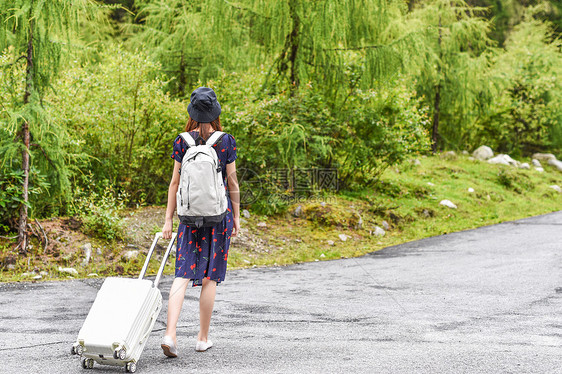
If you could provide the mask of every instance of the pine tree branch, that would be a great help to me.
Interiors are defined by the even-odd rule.
[[[57,169],[56,167],[45,151],[41,146],[42,145],[35,143],[33,143],[29,145],[31,146],[38,147],[42,152],[45,157],[45,158],[51,165],[55,170]]]
[[[249,8],[243,7],[239,5],[234,4],[226,0],[223,0],[226,4],[232,7],[240,10],[247,11],[258,16],[268,19],[270,19],[273,17],[266,16],[255,11]]]

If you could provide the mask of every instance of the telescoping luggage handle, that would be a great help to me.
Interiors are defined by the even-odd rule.
[[[177,234],[173,232],[172,236],[162,260],[160,266],[153,284],[154,287],[157,287],[162,275],[168,258],[173,246],[176,239]],[[154,251],[156,245],[159,239],[163,236],[162,232],[156,233],[151,247],[148,253],[142,269],[138,279],[143,279],[146,273],[148,266],[149,262]]]

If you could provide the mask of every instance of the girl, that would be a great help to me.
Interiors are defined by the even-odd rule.
[[[208,337],[209,328],[216,292],[216,285],[225,279],[228,252],[231,236],[236,236],[240,231],[239,210],[239,193],[235,162],[237,156],[235,139],[229,134],[225,134],[215,149],[222,167],[223,182],[227,191],[228,211],[222,222],[212,227],[195,228],[180,223],[178,228],[175,278],[170,290],[166,332],[161,345],[165,355],[169,357],[177,357],[176,327],[189,279],[193,287],[202,285],[200,297],[200,326],[195,349],[201,353],[214,345]],[[220,120],[221,107],[213,90],[206,87],[201,87],[192,92],[188,112],[190,117],[185,129],[196,141],[207,140],[214,131],[222,131]],[[179,135],[174,141],[172,157],[175,161],[172,178],[169,188],[165,223],[163,229],[163,238],[171,239],[173,217],[176,205],[176,198],[180,177],[179,173],[182,159],[188,147],[186,142]]]

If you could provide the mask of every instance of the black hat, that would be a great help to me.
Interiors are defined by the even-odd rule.
[[[221,112],[221,107],[218,101],[215,93],[211,88],[205,87],[199,87],[192,92],[190,102],[187,109],[191,118],[197,122],[204,123],[211,122],[218,118]]]

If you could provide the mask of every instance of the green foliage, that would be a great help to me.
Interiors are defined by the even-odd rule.
[[[376,183],[382,172],[389,166],[400,162],[411,155],[427,152],[429,148],[429,140],[427,130],[429,126],[428,109],[421,104],[420,100],[415,98],[415,92],[411,91],[406,80],[398,80],[393,85],[383,86],[376,90],[358,91],[357,95],[351,96],[342,111],[345,115],[344,125],[339,127],[339,134],[337,138],[342,141],[338,148],[337,156],[339,160],[339,173],[344,183],[342,187],[353,188],[359,188]]]
[[[0,75],[0,96],[2,100],[0,111],[0,123],[5,132],[1,135],[0,154],[2,158],[2,169],[14,170],[26,153],[30,153],[30,168],[36,168],[40,174],[47,175],[51,189],[46,191],[43,197],[50,201],[44,206],[33,206],[36,213],[49,214],[51,207],[50,202],[56,201],[56,205],[65,205],[70,197],[70,177],[71,171],[68,164],[72,156],[64,152],[64,141],[67,137],[65,130],[56,125],[46,113],[42,102],[53,79],[59,71],[65,47],[72,44],[74,33],[79,27],[81,18],[87,18],[95,3],[90,0],[57,0],[51,1],[31,0],[0,1]],[[31,138],[30,150],[23,142],[27,131]],[[40,184],[42,182],[30,180],[30,183]]]
[[[432,114],[440,114],[439,143],[442,148],[473,148],[484,143],[515,156],[544,150],[562,154],[562,62],[559,41],[544,17],[553,17],[552,8],[534,1],[476,0],[385,1],[381,0],[308,1],[224,0],[187,1],[173,0],[103,0],[104,6],[93,0],[16,0],[0,4],[0,100],[0,168],[8,192],[1,198],[14,204],[23,148],[19,132],[25,120],[31,125],[31,205],[32,213],[39,216],[74,213],[73,190],[83,189],[104,197],[106,184],[114,187],[113,193],[126,192],[129,204],[165,203],[172,165],[169,155],[174,137],[182,131],[187,118],[185,97],[198,85],[213,86],[223,107],[221,118],[225,130],[237,137],[240,170],[255,173],[240,179],[243,187],[257,181],[264,189],[262,196],[251,208],[270,214],[284,211],[296,197],[294,182],[280,180],[277,170],[336,168],[341,188],[356,191],[374,186],[385,169],[412,155],[428,152]],[[93,233],[114,225],[100,212],[91,214]],[[33,33],[35,44],[33,69],[26,73],[27,42]],[[3,215],[14,221],[15,209]],[[422,196],[426,191],[418,189],[412,192]],[[84,41],[78,37],[78,25]]]
[[[128,193],[133,203],[142,200],[165,202],[172,165],[170,158],[171,144],[187,120],[185,104],[164,93],[165,82],[161,78],[158,65],[141,52],[133,53],[126,52],[119,47],[100,53],[103,63],[81,66],[75,65],[66,70],[54,85],[57,94],[49,97],[51,116],[64,125],[72,135],[66,143],[70,150],[81,150],[90,156],[79,160],[76,165],[82,173],[91,170],[98,181],[106,179]]]
[[[278,169],[289,170],[315,168],[336,168],[343,188],[353,188],[373,184],[388,166],[400,161],[414,153],[425,152],[429,145],[426,128],[428,124],[427,109],[422,107],[404,78],[392,85],[382,85],[376,89],[354,91],[340,107],[332,108],[326,103],[324,96],[311,85],[304,86],[295,94],[284,93],[263,98],[256,97],[254,87],[257,83],[240,74],[231,74],[211,83],[224,100],[224,116],[225,128],[233,133],[240,145],[239,152],[243,165],[260,175],[264,187],[269,193],[282,194],[293,186],[278,179]],[[251,77],[260,77],[256,72]]]
[[[490,55],[493,51],[494,42],[489,38],[490,23],[482,17],[485,9],[468,6],[464,0],[432,0],[421,4],[408,17],[409,28],[423,33],[425,39],[424,48],[419,74],[417,74],[417,90],[424,99],[424,104],[431,108],[432,117],[437,112],[440,118],[437,138],[439,148],[459,148],[465,144],[474,120],[479,114],[480,106],[492,105],[493,88],[490,84],[487,74]]]
[[[111,240],[124,238],[124,226],[119,214],[124,208],[128,201],[128,195],[125,193],[119,193],[110,185],[103,186],[102,192],[99,194],[94,181],[91,181],[90,187],[87,191],[78,188],[75,194],[75,198],[74,213],[80,217],[84,226],[83,231],[88,234]]]
[[[560,41],[554,38],[548,25],[530,17],[517,26],[506,42],[506,51],[495,59],[493,74],[501,88],[494,105],[478,124],[477,138],[486,139],[487,143],[500,151],[516,155],[528,155],[548,149],[555,153],[562,154],[562,75],[562,57]]]
[[[0,168],[0,227],[15,227],[15,222],[13,222],[18,213],[20,206],[25,203],[21,193],[21,186],[23,182],[23,171],[19,170],[11,170],[7,168]],[[33,206],[38,202],[38,197],[43,192],[48,191],[50,186],[45,180],[45,176],[38,174],[37,169],[31,169],[30,172],[31,179],[34,183],[29,186],[30,201],[27,202],[28,207]]]
[[[4,54],[0,55],[0,63],[3,67],[0,71],[0,97],[2,101],[0,108],[0,168],[9,173],[21,169],[21,156],[26,147],[21,142],[20,127],[23,121],[29,121],[31,138],[30,149],[30,165],[35,171],[30,177],[30,184],[45,187],[49,184],[49,188],[33,189],[39,195],[31,195],[31,213],[39,215],[48,215],[54,212],[58,212],[58,206],[64,206],[71,198],[70,177],[72,173],[72,164],[75,159],[83,156],[79,150],[68,152],[64,142],[70,137],[65,128],[56,125],[45,109],[45,105],[40,105],[36,102],[23,106],[23,100],[25,89],[25,62],[10,63],[13,57],[8,49]],[[33,180],[40,175],[43,176],[38,180]],[[12,213],[16,214],[17,209]],[[20,195],[22,190],[20,185]]]

